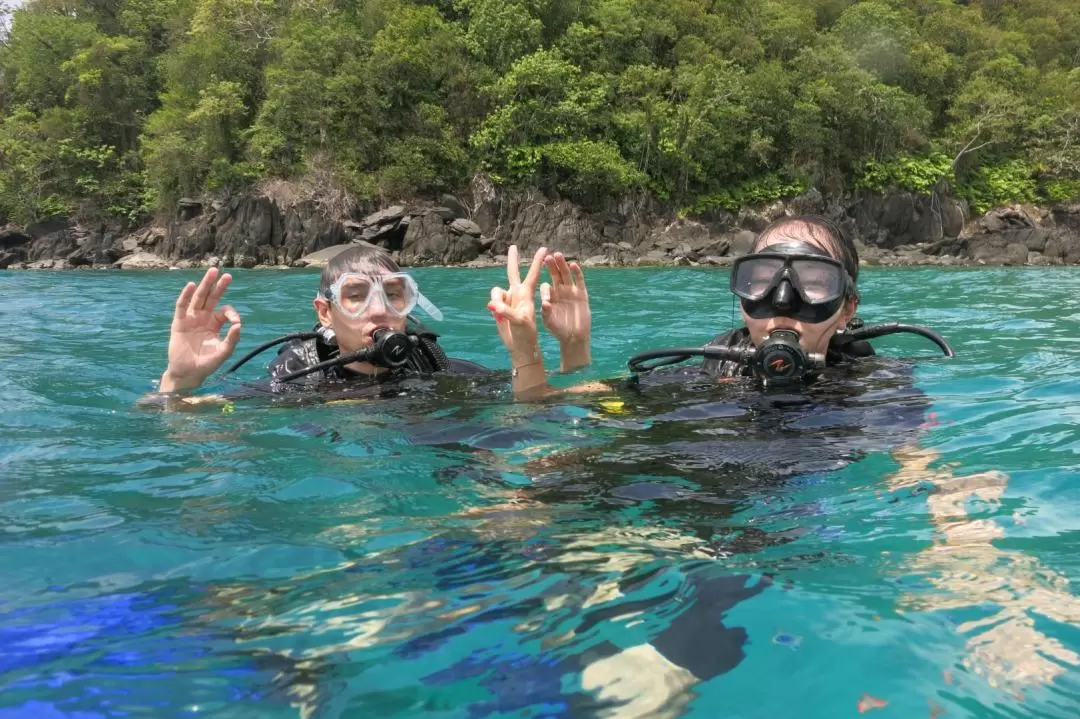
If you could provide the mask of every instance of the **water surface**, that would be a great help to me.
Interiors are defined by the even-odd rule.
[[[478,382],[420,383],[398,398],[293,407],[250,401],[194,413],[164,413],[134,406],[162,372],[174,294],[198,273],[0,272],[3,431],[0,441],[0,717],[551,717],[638,716],[831,718],[878,711],[883,716],[1073,717],[1080,699],[1080,606],[1070,581],[1080,577],[1079,396],[1080,390],[1079,273],[1057,269],[867,270],[862,280],[864,319],[926,324],[948,336],[960,356],[945,362],[925,340],[905,336],[874,341],[881,355],[921,357],[913,366],[873,361],[864,374],[820,394],[775,400],[737,386],[667,385],[530,405],[510,401],[506,360],[484,304],[501,270],[422,269],[414,274],[447,318],[436,327],[448,352],[503,371]],[[589,272],[596,336],[593,368],[555,383],[625,376],[625,359],[643,349],[703,343],[734,320],[725,270],[616,270]],[[243,351],[277,335],[310,327],[316,273],[237,270],[228,298],[244,317]],[[913,467],[926,452],[925,470],[897,477],[898,453]],[[246,380],[259,377],[261,359],[241,370]]]

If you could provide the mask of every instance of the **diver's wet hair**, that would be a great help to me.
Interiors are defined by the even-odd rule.
[[[328,263],[321,273],[319,294],[325,298],[328,294],[331,286],[344,274],[351,272],[367,275],[380,274],[387,272],[400,272],[400,268],[388,252],[379,247],[365,243],[347,249],[334,256]]]
[[[857,281],[859,268],[858,252],[853,239],[836,223],[826,217],[817,215],[799,215],[779,218],[764,228],[755,241],[752,251],[757,251],[766,240],[781,239],[792,241],[805,241],[807,235],[822,244],[829,253],[842,264],[853,281]]]

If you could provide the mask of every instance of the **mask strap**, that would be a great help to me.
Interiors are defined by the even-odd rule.
[[[430,316],[437,321],[442,321],[444,318],[442,312],[430,302],[427,297],[417,289],[417,305],[422,309]]]

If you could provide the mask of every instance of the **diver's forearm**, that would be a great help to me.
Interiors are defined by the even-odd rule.
[[[163,373],[159,382],[159,392],[164,393],[171,393],[196,389],[203,383],[206,377],[182,376],[176,376],[167,368]]]
[[[154,392],[145,394],[136,401],[136,406],[143,408],[156,409],[167,411],[191,411],[203,405],[211,405],[215,406],[224,405],[229,402],[228,398],[220,394],[211,395],[195,396],[179,392]]]
[[[591,363],[591,342],[586,338],[585,340],[573,340],[560,344],[560,370],[563,372],[571,372],[587,366]]]
[[[510,352],[512,388],[516,398],[526,400],[540,398],[552,390],[548,382],[543,357],[538,344],[532,343],[527,343],[522,346],[513,347]]]

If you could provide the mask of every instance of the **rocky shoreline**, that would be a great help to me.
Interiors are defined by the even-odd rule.
[[[291,203],[264,193],[214,200],[183,199],[170,219],[129,233],[106,225],[88,227],[62,217],[23,228],[8,226],[0,231],[0,269],[168,269],[212,266],[289,268],[319,266],[343,246],[364,241],[387,248],[403,266],[445,266],[478,267],[502,265],[508,245],[516,243],[525,254],[542,245],[559,249],[588,266],[725,266],[748,249],[756,233],[777,216],[809,213],[826,214],[847,225],[858,239],[862,264],[872,266],[1044,266],[1080,264],[1080,203],[1043,207],[1014,205],[995,209],[979,217],[970,217],[964,202],[939,195],[919,196],[901,192],[829,200],[814,190],[787,201],[735,213],[717,212],[696,218],[676,217],[671,208],[649,198],[621,198],[605,209],[588,211],[565,200],[552,200],[535,191],[503,193],[478,177],[463,200],[449,194],[434,200],[400,202],[356,217],[331,217],[312,203]]]

